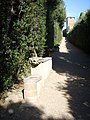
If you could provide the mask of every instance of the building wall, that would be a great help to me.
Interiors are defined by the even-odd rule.
[[[67,17],[66,20],[66,29],[68,30],[72,29],[75,23],[75,17]]]

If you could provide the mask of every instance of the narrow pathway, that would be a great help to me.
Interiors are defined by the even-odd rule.
[[[59,51],[54,53],[53,56],[53,68],[50,73],[48,77],[45,81],[45,85],[41,92],[41,93],[36,102],[27,103],[21,102],[16,102],[17,98],[13,103],[12,100],[8,106],[4,106],[0,105],[0,120],[90,120],[90,57],[86,54],[82,52],[82,51],[75,47],[66,40],[64,37],[60,46],[60,50]],[[14,96],[13,96],[14,98],[16,97]]]
[[[53,70],[51,71],[49,76],[45,83],[45,87],[42,92],[40,97],[38,100],[38,104],[40,109],[41,109],[43,108],[44,114],[45,112],[44,117],[47,118],[55,119],[60,120],[90,120],[90,57],[86,54],[82,52],[82,51],[75,47],[66,40],[64,37],[60,47],[60,51],[53,54]],[[40,107],[41,105],[41,108]]]

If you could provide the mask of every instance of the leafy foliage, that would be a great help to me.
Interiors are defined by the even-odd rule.
[[[30,75],[30,70],[29,57],[38,56],[43,56],[47,47],[48,46],[52,48],[54,44],[54,33],[55,35],[55,40],[56,38],[59,43],[59,27],[60,29],[62,28],[65,16],[65,13],[64,4],[63,0],[4,0],[0,1],[0,91],[7,89],[13,85],[15,83],[17,83],[19,78],[22,79],[22,78],[27,76]],[[57,43],[56,41],[55,45]],[[55,25],[54,23],[55,21]]]
[[[17,0],[13,1],[13,5],[11,1],[12,0],[6,1],[5,0],[0,2],[1,6],[1,10],[0,25],[1,29],[0,30],[0,69],[0,90],[7,89],[14,83],[17,82],[18,77],[30,75],[30,65],[28,61],[29,57],[34,56],[36,55],[41,56],[44,54],[45,45],[44,45],[46,40],[45,39],[46,34],[45,21],[46,20],[45,16],[45,12],[43,4],[38,4],[38,2],[21,1],[21,2]],[[13,13],[11,12],[12,10],[13,12]]]
[[[24,2],[23,1],[21,11],[23,14],[22,18],[20,19],[22,20],[18,20],[14,27],[15,27],[15,33],[17,33],[17,38],[20,39],[20,45],[22,46],[23,52],[24,50],[27,54],[28,55],[29,53],[29,56],[36,56],[37,53],[39,55],[37,56],[42,56],[44,52],[45,39],[46,32],[45,23],[45,14],[44,7],[41,5],[36,4],[38,3],[31,3],[27,4]]]
[[[90,53],[90,32],[89,34],[90,30],[90,10],[86,10],[88,11],[82,13],[81,15],[80,13],[80,16],[73,29],[69,32],[67,38],[68,36],[68,40],[69,40],[74,44],[85,51],[89,53]]]
[[[54,38],[58,38],[58,42],[59,42],[61,37],[59,39],[58,35],[60,35],[57,33],[60,33],[61,29],[62,29],[64,24],[64,20],[66,16],[66,14],[63,0],[47,0],[47,34],[48,32],[47,37],[47,44],[48,48],[52,48],[54,45],[56,39]],[[58,28],[58,32],[56,32],[55,33],[57,26]]]
[[[2,1],[0,1],[0,15],[1,13],[0,22],[0,90],[5,89],[6,89],[7,84],[9,84],[9,86],[11,85],[12,81],[11,81],[13,74],[13,70],[12,70],[11,69],[12,64],[11,55],[10,56],[11,48],[10,50],[11,44],[11,39],[7,36],[9,27],[8,28],[9,21],[9,19],[8,21],[10,11],[9,8],[10,10],[11,0],[8,1],[4,0]],[[11,72],[12,71],[12,76],[11,75],[10,76]]]
[[[56,22],[54,24],[54,46],[58,45],[59,44],[60,44],[62,37],[62,31],[59,26],[59,24],[60,23]]]

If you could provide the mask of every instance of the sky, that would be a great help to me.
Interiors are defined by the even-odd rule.
[[[83,12],[88,9],[90,9],[90,0],[64,0],[66,9],[67,17],[71,17],[69,16],[74,17],[75,17],[75,20],[76,22],[81,12]]]
[[[90,0],[64,0],[66,11],[67,18],[68,17],[75,17],[75,23],[77,21],[79,17],[81,12],[83,12],[88,9],[90,9]],[[64,29],[66,26],[66,24],[64,24]]]

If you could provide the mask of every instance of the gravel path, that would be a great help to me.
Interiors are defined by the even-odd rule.
[[[75,47],[66,40],[64,37],[60,46],[60,50],[59,51],[54,53],[53,56],[53,68],[50,73],[46,81],[45,80],[45,85],[41,92],[39,97],[36,102],[26,103],[19,102],[17,103],[10,103],[10,104],[7,108],[0,106],[0,111],[1,109],[0,115],[1,113],[0,120],[90,120],[90,57],[86,54],[84,53],[80,50]]]
[[[53,54],[53,69],[50,73],[49,77],[47,79],[45,84],[45,88],[42,91],[40,98],[38,99],[38,103],[39,107],[43,107],[44,115],[44,117],[50,117],[54,119],[61,120],[90,120],[90,57],[81,51],[65,40],[65,38],[64,37],[60,46],[60,50],[57,52]]]

